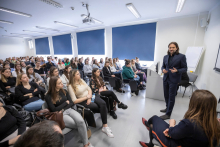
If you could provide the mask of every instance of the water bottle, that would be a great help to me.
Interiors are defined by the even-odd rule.
[[[93,94],[92,97],[91,102],[94,102],[95,98],[95,94]]]

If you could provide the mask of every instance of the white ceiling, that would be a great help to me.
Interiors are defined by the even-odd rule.
[[[39,0],[0,0],[0,7],[2,7],[33,15],[30,18],[1,11],[0,12],[0,20],[10,21],[15,24],[8,24],[0,23],[0,26],[4,28],[7,32],[0,28],[0,35],[19,36],[17,35],[11,35],[10,33],[28,34],[32,36],[39,36],[42,34],[35,33],[23,32],[23,30],[30,30],[34,31],[45,32],[49,35],[51,35],[58,32],[38,29],[37,30],[36,26],[46,27],[60,30],[62,34],[62,32],[66,32],[75,31],[90,27],[109,26],[124,23],[136,21],[167,18],[196,14],[203,12],[208,11],[220,2],[220,0],[186,0],[184,7],[180,13],[175,12],[178,1],[179,0],[112,0],[53,0],[63,5],[62,9],[57,8],[47,4]],[[82,6],[82,2],[89,4],[89,9],[92,17],[102,21],[105,24],[101,24],[87,25],[82,23],[82,19],[81,14],[87,14],[86,8]],[[133,3],[133,4],[139,12],[142,18],[138,19],[124,6],[128,3]],[[78,26],[78,28],[73,28],[56,24],[55,25],[54,21],[58,21]],[[75,8],[75,10],[71,10],[70,6]]]

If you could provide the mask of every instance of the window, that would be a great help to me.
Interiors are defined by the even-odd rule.
[[[28,40],[29,48],[29,49],[33,49],[34,48],[33,45],[33,41],[32,40]]]
[[[50,53],[49,42],[48,37],[44,38],[41,38],[35,39],[36,53],[38,55],[49,55]]]
[[[71,34],[66,34],[64,35],[54,36],[52,37],[53,41],[54,55],[72,55],[72,47],[71,38]]]

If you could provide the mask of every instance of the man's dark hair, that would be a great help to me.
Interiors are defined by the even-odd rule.
[[[175,45],[177,49],[175,53],[178,54],[179,54],[179,47],[177,42],[171,42],[170,44],[169,42],[167,54],[169,55],[169,47],[171,44]]]
[[[55,130],[55,126],[58,126],[57,122],[46,120],[42,122],[37,124],[36,124],[23,133],[14,145],[14,147],[63,147],[64,145],[64,136],[59,132]]]

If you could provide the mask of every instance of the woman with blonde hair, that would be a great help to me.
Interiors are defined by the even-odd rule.
[[[167,123],[159,117],[155,116],[151,117],[148,121],[143,118],[142,119],[143,124],[146,126],[149,131],[150,135],[150,143],[139,142],[144,147],[153,147],[152,139],[154,138],[160,142],[163,146],[174,147],[180,146],[183,147],[213,147],[219,145],[220,137],[220,123],[217,119],[217,114],[216,110],[217,106],[217,100],[215,96],[211,92],[207,90],[196,90],[193,94],[190,101],[188,110],[185,114],[183,119],[176,125],[176,120],[172,119]]]
[[[80,72],[77,70],[72,70],[70,74],[70,80],[69,82],[68,91],[72,100],[74,104],[78,104],[82,105],[87,108],[91,109],[94,113],[100,113],[101,115],[102,122],[103,124],[102,131],[108,135],[109,137],[113,138],[114,136],[111,131],[107,124],[107,109],[105,101],[101,99],[99,95],[97,94],[96,93],[94,102],[91,101],[92,95],[92,91],[90,87],[82,80],[80,76]]]
[[[15,77],[17,77],[18,74],[24,73],[22,70],[21,65],[19,64],[15,64],[15,71],[12,72],[12,76]]]

